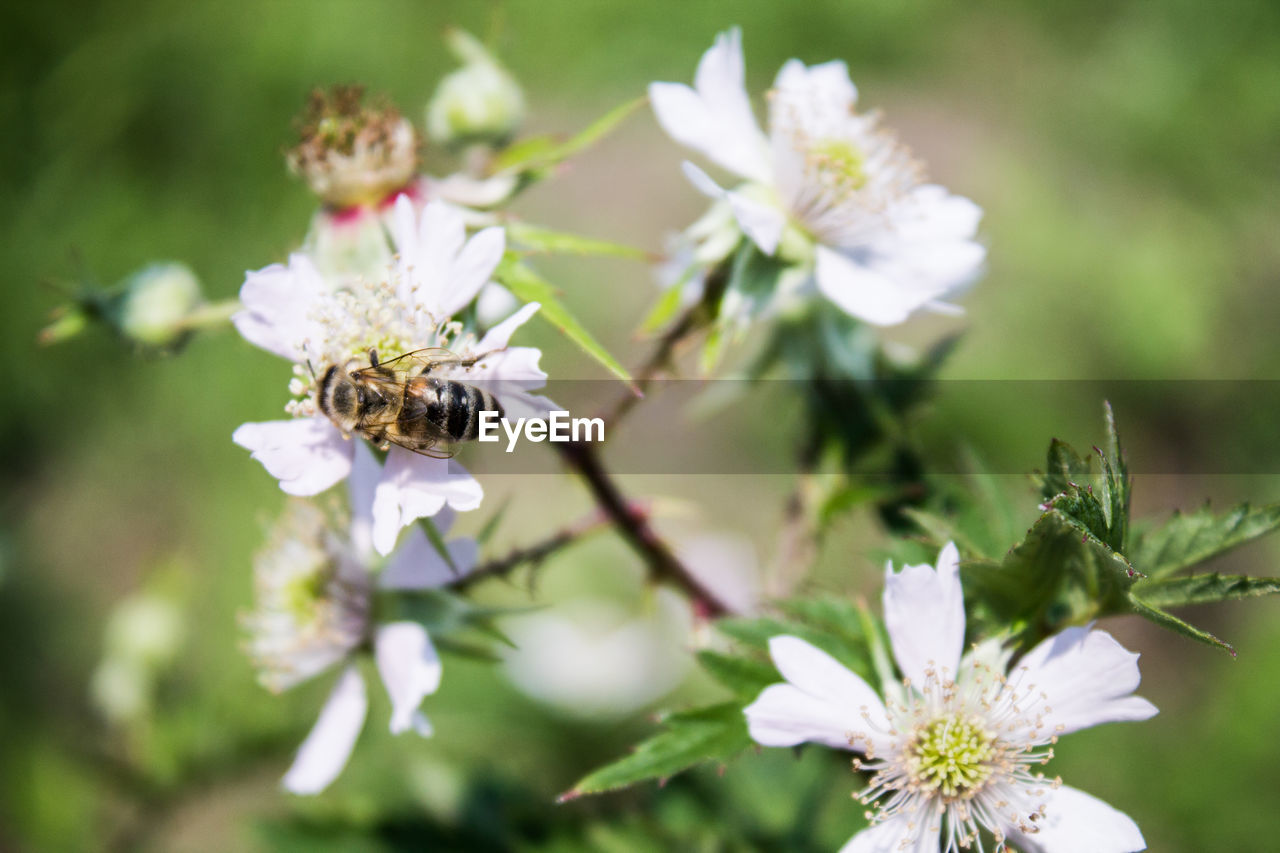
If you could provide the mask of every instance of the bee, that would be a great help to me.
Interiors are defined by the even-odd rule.
[[[489,354],[464,358],[442,347],[413,351],[380,363],[375,349],[368,352],[368,365],[355,358],[344,365],[328,365],[317,379],[316,405],[345,435],[359,434],[386,450],[392,443],[416,453],[441,458],[452,456],[456,443],[474,440],[479,434],[481,412],[491,411],[503,418],[504,410],[492,393],[472,385],[431,375],[433,371],[446,366],[469,368]]]

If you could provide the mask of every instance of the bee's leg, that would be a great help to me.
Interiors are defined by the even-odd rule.
[[[502,350],[493,350],[466,358],[451,353],[446,356],[438,357],[426,362],[420,373],[424,375],[439,367],[448,365],[466,368],[470,368],[487,357]]]

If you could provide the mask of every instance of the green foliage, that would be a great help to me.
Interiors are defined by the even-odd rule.
[[[647,95],[622,104],[609,111],[578,133],[567,139],[562,139],[554,135],[531,137],[508,147],[495,158],[492,170],[496,173],[512,173],[520,176],[522,181],[535,181],[547,176],[552,169],[571,157],[594,145],[632,114],[648,103]]]
[[[378,621],[414,621],[426,628],[434,645],[441,650],[480,660],[495,661],[499,659],[494,648],[495,643],[514,648],[514,643],[495,625],[498,619],[525,611],[517,609],[484,607],[445,589],[434,588],[417,590],[398,590],[381,593],[376,602]]]
[[[1086,458],[1058,439],[1050,441],[1045,471],[1036,477],[1043,499],[1041,513],[1021,541],[998,560],[977,544],[959,517],[918,510],[908,513],[918,530],[936,544],[955,540],[966,558],[962,565],[971,628],[980,632],[1009,627],[1025,647],[1066,627],[1111,614],[1136,613],[1160,626],[1235,654],[1231,645],[1167,612],[1167,608],[1267,595],[1280,592],[1280,579],[1214,575],[1170,576],[1280,528],[1280,505],[1257,508],[1243,505],[1218,516],[1206,509],[1187,515],[1179,514],[1146,534],[1134,536],[1130,523],[1131,483],[1110,405],[1106,406],[1107,452],[1095,448],[1095,458]]]
[[[523,263],[512,253],[508,252],[495,273],[495,278],[510,290],[518,298],[526,302],[538,302],[542,306],[536,315],[555,327],[589,356],[623,381],[631,385],[631,378],[628,372],[593,336],[560,301],[558,292],[552,285]]]
[[[588,238],[573,234],[516,221],[510,221],[505,226],[508,237],[517,248],[530,254],[565,254],[581,256],[599,256],[614,257],[640,261],[652,260],[651,256],[643,250],[622,244]]]
[[[729,618],[717,621],[717,630],[736,643],[734,653],[705,650],[698,653],[698,661],[707,673],[734,695],[734,700],[663,716],[662,731],[639,743],[631,754],[597,770],[580,780],[565,797],[599,793],[653,780],[663,780],[693,766],[706,763],[725,764],[752,745],[742,709],[756,699],[764,688],[782,679],[767,656],[770,639],[782,635],[796,635],[827,652],[874,685],[882,668],[873,666],[879,630],[864,610],[840,598],[796,598],[778,603],[779,616]]]

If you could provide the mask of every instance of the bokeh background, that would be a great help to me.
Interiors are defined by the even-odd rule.
[[[862,821],[831,755],[772,753],[628,794],[553,806],[552,797],[649,729],[642,709],[590,721],[525,697],[492,665],[449,661],[442,691],[427,704],[439,735],[426,742],[387,735],[385,699],[374,689],[370,722],[347,772],[322,798],[291,800],[276,785],[329,687],[323,678],[276,699],[258,687],[238,648],[237,613],[250,604],[250,558],[284,497],[229,436],[238,423],[277,417],[288,368],[228,333],[201,337],[179,357],[140,359],[95,331],[56,349],[37,349],[34,337],[59,297],[43,281],[116,280],[151,259],[188,261],[214,298],[234,297],[245,271],[280,259],[303,235],[314,202],[281,166],[292,117],[313,85],[357,81],[388,94],[415,120],[449,60],[439,36],[448,23],[485,33],[495,7],[481,2],[153,2],[7,4],[0,14],[0,216],[4,287],[0,342],[7,368],[0,427],[0,850],[517,849],[835,849]],[[923,321],[901,334],[914,343],[963,326],[967,333],[945,374],[952,379],[1275,379],[1280,368],[1280,206],[1280,6],[1265,0],[1032,3],[1001,2],[588,2],[515,0],[502,6],[504,58],[526,86],[533,130],[573,130],[656,79],[686,81],[718,29],[743,26],[750,88],[763,91],[784,59],[847,59],[865,106],[878,106],[941,181],[984,206],[990,273],[967,299],[964,321]],[[1109,627],[1144,656],[1144,693],[1163,710],[1152,722],[1085,732],[1062,744],[1057,772],[1135,816],[1155,851],[1261,849],[1280,834],[1273,794],[1280,789],[1280,602],[1265,601],[1198,614],[1241,649],[1238,660],[1122,619]],[[515,208],[536,222],[659,249],[665,232],[693,220],[703,203],[678,174],[680,153],[645,112]],[[1195,460],[1220,441],[1270,442],[1280,412],[1248,404],[1201,406],[1184,393],[1176,405],[1120,413],[1139,471],[1138,512],[1280,497],[1280,469],[1236,467],[1227,475]],[[137,594],[155,594],[181,608],[172,662],[160,666],[148,711],[125,725],[107,720],[90,696],[114,607]],[[672,533],[734,535],[768,560],[787,477],[633,477],[628,487],[687,507]],[[682,631],[679,609],[644,587],[634,557],[607,534],[577,547],[540,572],[539,600],[595,609],[592,619],[647,619]],[[619,261],[578,260],[539,264],[598,336],[634,364],[643,350],[631,333],[655,293],[648,271]],[[1001,446],[1029,447],[1023,468],[1036,467],[1049,419],[1057,434],[1084,448],[1101,439],[1100,401],[987,411],[944,382],[932,423]],[[492,504],[513,498],[494,550],[529,539],[589,509],[582,491],[565,477],[487,477]],[[853,515],[827,541],[814,587],[878,595],[874,550],[885,535],[869,518]],[[672,439],[761,452],[751,426],[717,422],[672,426]],[[593,367],[544,327],[530,327],[552,376],[595,377]],[[1221,561],[1217,569],[1276,575],[1277,544],[1261,543]],[[683,675],[670,659],[635,669],[659,694]],[[651,707],[675,707],[714,692],[693,676]],[[1036,515],[1026,480],[1007,475],[1001,484]]]

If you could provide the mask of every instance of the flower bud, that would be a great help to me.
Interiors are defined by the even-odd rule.
[[[451,146],[463,146],[475,143],[502,145],[513,136],[523,120],[525,111],[523,92],[513,76],[495,59],[477,39],[461,29],[451,29],[447,35],[448,46],[464,65],[442,78],[427,107],[426,118],[428,134],[434,141]]]
[[[130,341],[149,347],[163,348],[177,344],[189,331],[186,321],[193,310],[203,301],[199,282],[193,272],[183,264],[169,262],[153,264],[137,272],[127,279],[115,305],[113,320],[121,334]]]
[[[286,156],[291,170],[305,179],[312,190],[327,206],[340,209],[361,205],[374,206],[384,201],[413,182],[418,163],[416,135],[411,123],[390,105],[368,106],[363,103],[363,88],[356,86],[313,91],[306,111],[298,123],[300,141]]]

